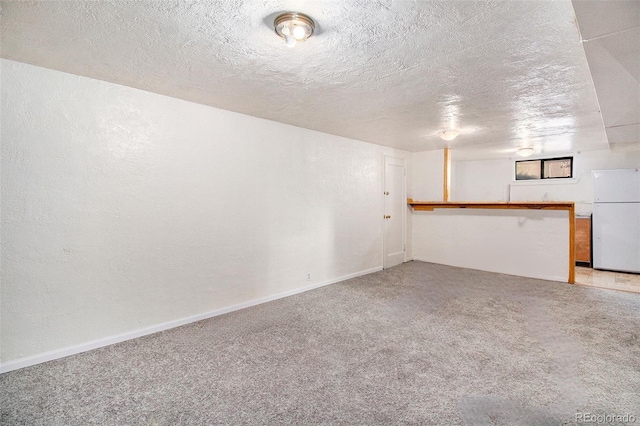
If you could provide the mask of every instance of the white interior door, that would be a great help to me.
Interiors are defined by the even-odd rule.
[[[404,261],[405,246],[405,224],[406,220],[405,216],[406,206],[405,173],[405,163],[403,159],[384,156],[384,203],[383,226],[384,233],[383,240],[383,252],[384,256],[383,267],[388,268],[399,264]]]

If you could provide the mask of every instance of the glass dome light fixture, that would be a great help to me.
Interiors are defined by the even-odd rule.
[[[517,150],[517,154],[522,157],[527,157],[531,156],[534,152],[534,149],[530,147],[524,147]]]
[[[311,17],[297,12],[287,12],[279,15],[274,22],[274,28],[276,33],[285,40],[287,46],[291,48],[295,47],[298,42],[303,42],[313,35],[315,30],[315,23]]]
[[[453,129],[449,129],[443,131],[439,133],[439,137],[444,140],[446,141],[450,141],[456,138],[459,134],[458,130]]]

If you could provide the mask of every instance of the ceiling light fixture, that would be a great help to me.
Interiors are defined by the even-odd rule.
[[[287,46],[291,48],[295,47],[298,42],[303,42],[313,35],[315,30],[315,22],[309,16],[296,12],[288,12],[280,15],[274,20],[274,28],[276,33],[285,40]]]
[[[446,141],[450,141],[456,138],[459,134],[459,132],[453,129],[449,129],[443,131],[439,133],[439,137],[444,140]]]
[[[531,156],[534,152],[534,149],[530,147],[525,147],[517,150],[517,154],[523,157],[527,157]]]

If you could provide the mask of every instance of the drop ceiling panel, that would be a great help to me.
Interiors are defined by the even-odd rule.
[[[588,40],[636,27],[640,24],[640,10],[637,0],[573,0],[576,17],[580,25],[580,31],[583,39]]]
[[[606,127],[636,123],[640,122],[640,27],[631,31],[584,43],[585,52],[590,65],[592,77],[598,94],[604,122]]]
[[[634,143],[637,145],[640,140],[640,124],[633,124],[629,125],[623,125],[611,127],[607,127],[606,132],[608,139],[609,143],[612,147],[617,144],[629,144]]]
[[[640,1],[601,1],[597,2],[587,1],[573,1],[581,34],[584,40],[583,44],[598,98],[609,144],[614,148],[628,148],[635,145],[640,150]]]
[[[453,149],[490,158],[512,155],[519,146],[533,146],[548,153],[607,148],[606,137],[570,1],[534,2],[371,1],[367,0],[310,2],[288,1],[221,1],[2,2],[2,57],[121,84],[294,125],[412,151],[442,148],[446,144],[436,135],[446,127],[455,126],[462,134],[449,144]],[[287,48],[271,27],[275,15],[285,10],[297,10],[313,17],[318,22],[318,34],[293,49]]]

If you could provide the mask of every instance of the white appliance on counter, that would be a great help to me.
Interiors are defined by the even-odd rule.
[[[606,170],[592,171],[593,189],[594,198],[592,223],[593,231],[593,267],[597,269],[640,273],[640,169],[620,169],[618,170]]]

